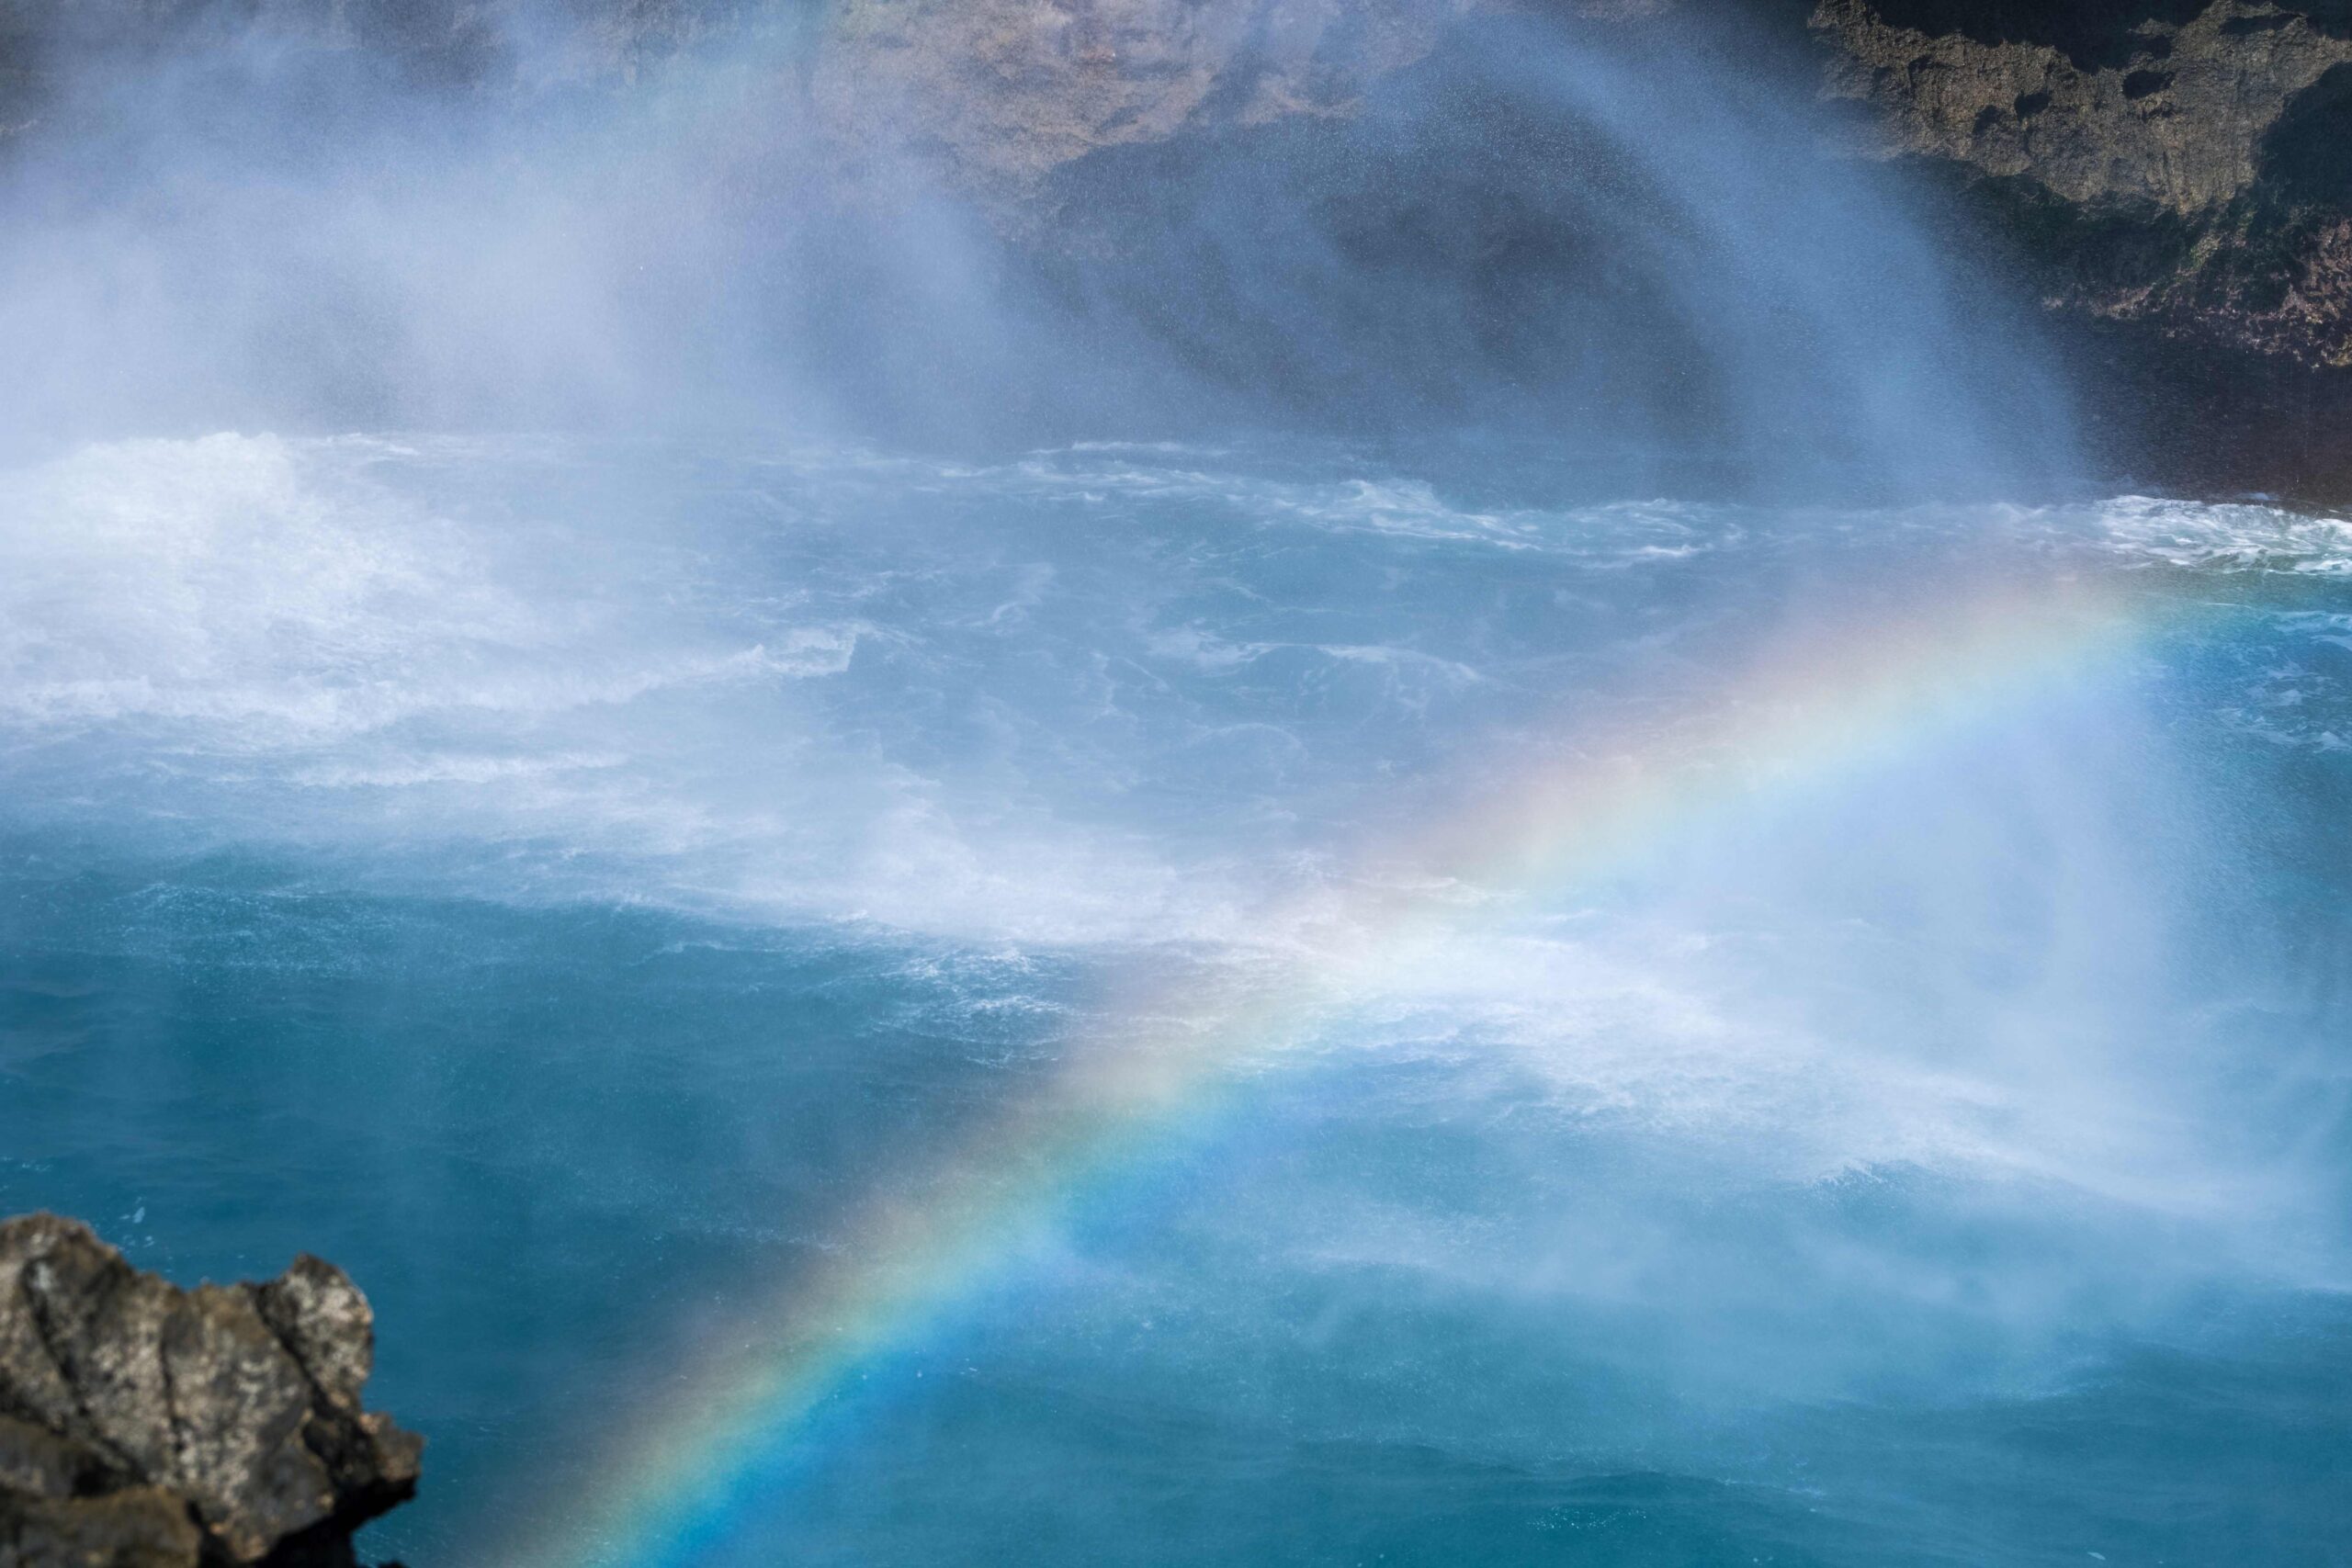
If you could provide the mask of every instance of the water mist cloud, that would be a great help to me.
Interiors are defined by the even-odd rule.
[[[1570,463],[1587,487],[1949,492],[2047,485],[2068,468],[2063,399],[1998,299],[1951,273],[1906,223],[1892,180],[1827,155],[1790,90],[1801,69],[1740,35],[1673,53],[1636,24],[1479,20],[1444,32],[1427,59],[1370,73],[1351,112],[1227,122],[1205,101],[1158,139],[1121,136],[1021,185],[977,184],[925,139],[951,113],[861,53],[852,22],[778,5],[602,75],[580,62],[581,24],[545,11],[496,12],[478,80],[445,81],[366,28],[339,35],[277,15],[195,28],[143,48],[72,53],[52,111],[11,146],[0,269],[0,343],[21,367],[2,410],[17,439],[246,428],[649,426],[846,432],[896,443],[965,446],[1290,426],[1410,444],[1502,439]]]

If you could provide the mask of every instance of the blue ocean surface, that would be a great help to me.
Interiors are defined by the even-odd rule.
[[[363,1540],[418,1566],[518,1561],[537,1543],[604,1562],[628,1520],[582,1525],[658,1444],[728,1481],[673,1557],[715,1563],[2321,1564],[2352,1557],[2352,525],[2274,507],[2148,500],[1813,510],[1662,502],[1562,504],[1540,471],[1408,472],[1350,451],[1102,446],[960,463],[860,449],[439,437],[213,437],[95,445],[0,475],[0,1207],[85,1215],[135,1262],[183,1280],[266,1276],[306,1249],[346,1267],[379,1314],[373,1402],[428,1438],[424,1492]],[[804,1345],[796,1280],[886,1267],[876,1200],[922,1211],[1024,1166],[1017,1111],[1166,1013],[1238,1020],[1211,1081],[1126,1122],[1048,1194],[941,1263],[946,1292],[758,1431],[718,1436],[674,1418],[677,1387],[711,1357]],[[1474,837],[1500,781],[1598,778],[1697,729],[1710,786],[1624,821],[1607,852],[1510,886],[1405,886],[1431,825]],[[2127,631],[1973,684],[1967,705],[1874,701],[1866,657],[1758,692],[1771,649],[1837,626],[1933,676],[1939,616],[2057,582],[2098,596]],[[1704,738],[1736,705],[1791,706],[1803,746],[1763,759]],[[1317,1007],[1273,1021],[1237,999],[1305,977]],[[1403,899],[1425,913],[1405,942],[1372,916]]]

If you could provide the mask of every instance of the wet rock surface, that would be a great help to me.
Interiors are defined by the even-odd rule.
[[[2075,336],[2086,376],[2109,400],[2115,460],[2158,484],[2201,491],[2274,490],[2336,499],[2352,493],[2352,11],[2340,5],[2241,0],[2074,0],[2033,6],[1995,0],[1819,0],[1807,20],[1824,54],[1824,94],[1855,108],[1852,146],[1866,154],[1913,161],[2007,240],[2048,311]]]
[[[271,1282],[181,1289],[133,1268],[80,1223],[39,1213],[0,1223],[0,1564],[9,1568],[257,1564],[277,1568],[340,1568],[355,1562],[351,1533],[414,1493],[422,1441],[360,1404],[372,1359],[372,1315],[364,1296],[332,1265],[305,1255]]]

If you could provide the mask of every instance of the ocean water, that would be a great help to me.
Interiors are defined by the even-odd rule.
[[[1108,446],[960,463],[851,448],[229,434],[90,446],[0,475],[0,1204],[84,1214],[136,1261],[184,1280],[267,1275],[307,1248],[348,1268],[379,1311],[375,1402],[428,1437],[424,1494],[366,1539],[413,1563],[2340,1563],[2352,1551],[2352,524],[2270,506],[2150,500],[1813,510],[1664,501],[1565,505],[1538,471],[1414,471],[1352,451]],[[1215,1050],[1148,1098],[1104,1073],[1170,1031],[1216,1033]],[[708,1369],[817,1363],[741,1419]],[[718,1490],[667,1511],[628,1485],[678,1461]],[[1088,1139],[1037,1180],[1040,1104]],[[910,1230],[876,1215],[965,1213],[985,1190],[988,1223]],[[2051,634],[2052,601],[2097,604],[2098,636]]]

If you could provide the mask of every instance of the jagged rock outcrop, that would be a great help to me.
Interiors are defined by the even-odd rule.
[[[1813,49],[1823,98],[1846,109],[1846,153],[1905,160],[1952,195],[1951,241],[1993,268],[2020,270],[2077,366],[2095,455],[2119,479],[2189,491],[2265,490],[2333,500],[2352,494],[2352,0],[1745,0],[1750,22]],[[871,0],[836,8],[819,44],[814,89],[836,125],[855,123],[858,104],[912,130],[968,183],[1012,207],[1075,185],[1064,171],[1135,148],[1350,112],[1375,81],[1425,59],[1448,29],[1476,11],[1545,11],[1670,32],[1700,24],[1691,0],[1329,0],[1278,7],[1259,0],[1062,0],[1047,5]],[[1030,222],[1059,223],[1068,213],[1024,211]]]
[[[1865,141],[1880,152],[1940,161],[1979,185],[2041,262],[2052,305],[2328,367],[2352,367],[2352,8],[2242,0],[2063,6],[2002,21],[1999,7],[1916,0],[1822,0],[1812,22],[1832,49],[1826,70],[1826,91],[1871,108]]]
[[[348,1568],[353,1530],[413,1495],[422,1441],[360,1404],[372,1359],[372,1314],[364,1297],[336,1268],[306,1255],[269,1283],[183,1289],[133,1268],[80,1223],[41,1213],[0,1223],[0,1564],[7,1568],[188,1568],[261,1563],[270,1568]]]
[[[2132,423],[2118,444],[2120,459],[2152,479],[2185,488],[2290,490],[2335,498],[2352,492],[2352,6],[2333,0],[1819,0],[1807,19],[1824,51],[1824,93],[1856,108],[1854,145],[1871,154],[1907,159],[1944,181],[2010,241],[2054,319],[2078,328],[2089,381]]]

